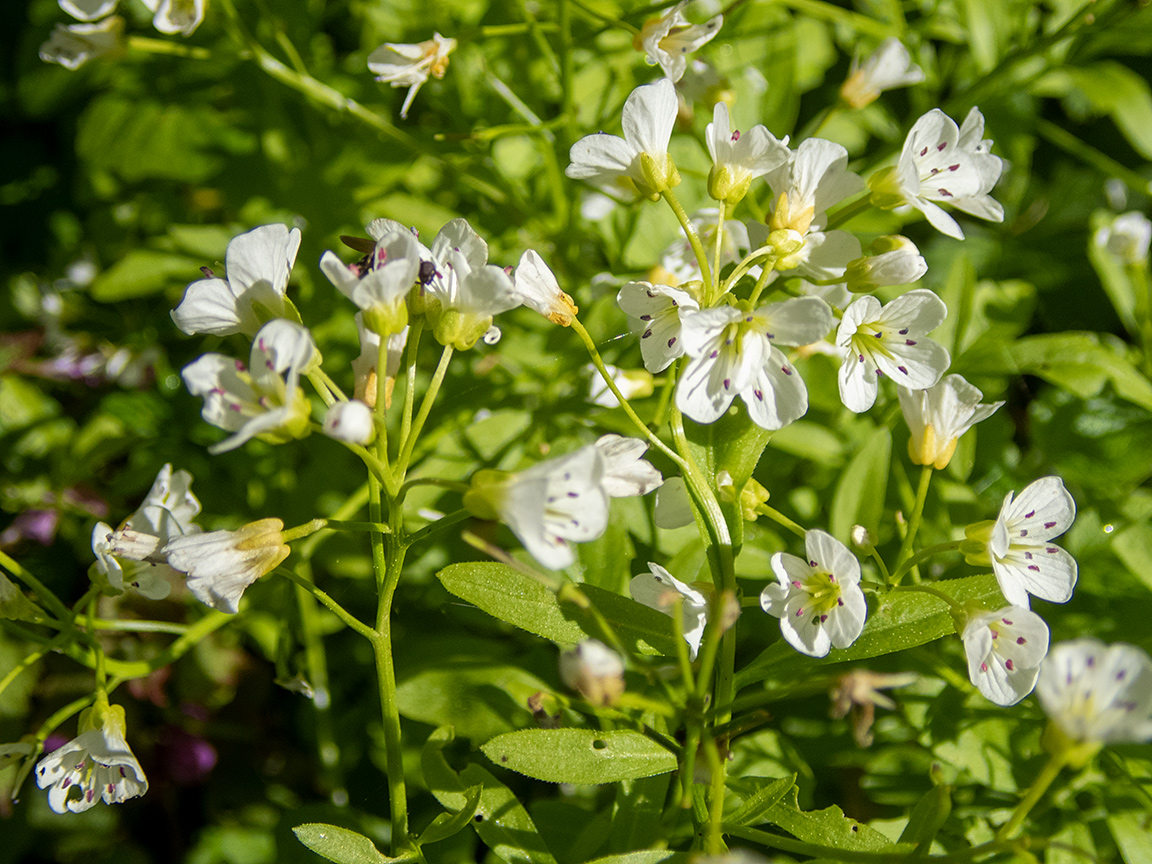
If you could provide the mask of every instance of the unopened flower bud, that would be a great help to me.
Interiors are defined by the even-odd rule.
[[[877,238],[872,244],[873,256],[859,258],[849,263],[845,275],[847,290],[857,293],[870,292],[880,287],[909,284],[918,280],[927,272],[927,264],[915,245],[907,238],[897,235],[887,235]]]
[[[769,235],[767,245],[771,247],[776,257],[776,267],[780,270],[788,270],[802,263],[799,256],[803,249],[805,242],[802,232],[790,228],[774,229]]]
[[[814,205],[810,203],[803,207],[804,199],[798,196],[795,201],[790,201],[787,192],[781,192],[774,206],[771,217],[768,222],[769,228],[773,231],[789,229],[801,235],[807,232],[815,216]]]
[[[850,537],[852,545],[858,549],[867,553],[871,553],[875,545],[875,537],[864,525],[854,525],[851,531]]]
[[[341,441],[356,444],[365,445],[371,442],[375,436],[375,430],[372,411],[365,403],[357,400],[339,401],[328,408],[323,424],[323,430],[326,435]]]
[[[574,648],[561,653],[559,661],[560,676],[566,685],[579,693],[592,704],[603,706],[615,704],[625,689],[623,662],[619,655],[598,640],[588,638]]]

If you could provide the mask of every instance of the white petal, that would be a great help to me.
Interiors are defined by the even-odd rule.
[[[740,395],[747,407],[749,417],[762,428],[773,431],[791,423],[805,414],[808,407],[808,397],[806,387],[798,372],[779,349],[773,347],[764,366],[750,386],[741,391]]]
[[[838,379],[840,397],[845,406],[855,413],[862,413],[870,409],[875,402],[878,392],[878,386],[875,366],[855,354],[850,354],[844,361],[839,370]]]
[[[1078,569],[1076,560],[1061,547],[1049,543],[1030,547],[1013,545],[1003,558],[992,558],[993,569],[1006,599],[1015,605],[1028,606],[1027,596],[1021,598],[1021,590],[1054,603],[1064,603],[1070,599],[1077,580]]]
[[[1042,543],[1062,534],[1071,527],[1075,516],[1075,503],[1059,477],[1051,476],[1037,480],[1024,489],[1012,503],[1005,515],[1013,542],[1019,539],[1032,543]]]
[[[635,89],[625,102],[622,114],[622,126],[625,139],[636,152],[646,152],[655,156],[666,153],[672,130],[678,111],[679,103],[673,82],[665,78],[651,84],[643,85]]]

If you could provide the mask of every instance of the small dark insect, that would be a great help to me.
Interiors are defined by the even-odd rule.
[[[422,285],[427,285],[436,274],[436,268],[432,261],[424,261],[420,263],[419,274],[419,280]]]
[[[341,235],[340,240],[348,247],[363,254],[370,254],[374,251],[376,243],[373,240],[346,235]]]

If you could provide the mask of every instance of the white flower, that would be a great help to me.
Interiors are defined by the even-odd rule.
[[[659,471],[646,461],[641,458],[648,448],[648,442],[637,438],[629,438],[614,434],[607,434],[598,439],[594,445],[601,453],[603,464],[602,487],[610,498],[644,495],[659,487],[664,481]]]
[[[502,268],[487,263],[488,246],[462,217],[446,223],[434,240],[426,260],[431,266],[421,268],[420,279],[422,283],[424,309],[437,341],[465,351],[487,334],[492,325],[493,316],[518,306],[521,302],[512,280]]]
[[[362,401],[354,399],[349,401],[337,401],[328,408],[323,423],[323,430],[325,434],[337,440],[362,445],[368,444],[376,436],[372,409]]]
[[[828,305],[818,298],[804,297],[766,305],[752,311],[729,306],[697,311],[685,316],[683,333],[686,352],[691,358],[676,389],[676,405],[688,416],[700,423],[713,423],[727,411],[736,395],[742,398],[753,421],[768,430],[778,429],[803,415],[808,407],[806,387],[796,370],[777,346],[796,346],[809,344],[823,338],[831,328],[833,319]]]
[[[660,372],[685,353],[682,338],[682,312],[700,309],[697,300],[686,291],[665,285],[656,285],[646,282],[630,282],[621,288],[616,300],[628,317],[633,331],[641,333],[640,342],[645,368],[652,373]]]
[[[862,63],[854,60],[848,77],[841,87],[840,95],[846,104],[856,109],[866,106],[876,99],[883,91],[915,84],[922,82],[926,76],[920,67],[912,63],[908,49],[895,37],[889,37]]]
[[[171,464],[165,464],[160,470],[149,492],[138,509],[115,532],[105,523],[97,523],[92,535],[92,549],[97,558],[95,566],[113,589],[123,592],[126,582],[150,599],[163,599],[171,589],[167,578],[173,571],[162,561],[155,560],[156,553],[172,538],[202,531],[193,521],[202,509],[200,503],[190,489],[192,476],[185,470],[173,472]]]
[[[182,375],[190,394],[204,396],[203,419],[235,434],[208,449],[214,454],[233,450],[257,435],[277,443],[308,435],[311,405],[298,383],[300,374],[313,359],[315,350],[311,335],[304,327],[282,319],[275,319],[264,326],[257,334],[252,346],[249,368],[240,362],[219,354],[206,354],[183,369]]]
[[[362,272],[359,264],[345,265],[332,251],[325,251],[319,266],[332,283],[361,310],[363,323],[376,333],[391,336],[407,328],[408,312],[405,300],[416,283],[421,264],[420,252],[421,248],[409,230],[390,231],[378,239],[370,257],[368,268]]]
[[[116,7],[118,0],[58,0],[61,9],[78,20],[85,22],[96,21],[111,13]]]
[[[153,26],[161,32],[170,35],[181,34],[189,37],[202,23],[207,0],[142,0],[145,6],[154,13]]]
[[[933,109],[919,119],[910,131],[896,166],[877,172],[869,181],[873,203],[886,209],[907,204],[921,211],[936,229],[958,240],[965,236],[958,223],[935,202],[947,203],[959,210],[982,219],[1003,222],[1003,208],[989,194],[999,178],[1003,167],[1000,158],[990,154],[991,140],[983,140],[984,119],[978,108],[972,108],[960,129],[941,109]]]
[[[806,560],[787,553],[776,553],[771,560],[771,565],[779,581],[764,588],[760,596],[761,607],[768,613],[780,619],[781,632],[786,641],[800,652],[815,657],[825,657],[831,648],[847,648],[858,638],[863,628],[867,610],[864,594],[859,586],[861,572],[859,562],[843,544],[824,531],[810,529],[805,536]]]
[[[170,314],[176,325],[185,334],[206,333],[218,335],[242,333],[251,338],[269,319],[296,317],[286,297],[287,284],[301,241],[300,230],[280,224],[272,224],[259,227],[233,238],[227,246],[225,266],[227,278],[208,278],[189,284],[181,304]]]
[[[687,62],[686,55],[696,50],[716,36],[723,22],[723,15],[718,15],[701,25],[690,25],[682,13],[690,0],[682,0],[663,15],[646,21],[641,30],[634,38],[633,44],[635,49],[644,51],[649,65],[660,65],[666,76],[673,82],[679,81],[685,72]]]
[[[624,663],[618,654],[597,639],[588,639],[561,653],[559,660],[559,670],[561,678],[566,686],[581,693],[589,702],[598,705],[610,705],[615,703],[624,690]]]
[[[1041,667],[1036,693],[1044,710],[1069,739],[1076,742],[1106,744],[1147,741],[1152,738],[1152,661],[1145,651],[1133,645],[1120,643],[1107,646],[1095,639],[1084,638],[1056,645]]]
[[[351,362],[354,375],[354,397],[375,408],[378,391],[379,379],[376,368],[379,360],[380,335],[368,329],[363,323],[363,313],[358,312],[354,317],[358,332],[361,349],[360,355]],[[388,340],[384,388],[385,407],[390,406],[392,392],[406,345],[408,330],[406,326],[401,332],[391,335]]]
[[[1137,211],[1131,211],[1116,216],[1110,223],[1098,230],[1094,238],[1097,245],[1106,249],[1126,264],[1133,265],[1146,261],[1149,256],[1149,249],[1152,242],[1152,222],[1143,214]]]
[[[653,517],[657,526],[664,529],[674,529],[693,524],[695,519],[686,483],[682,477],[668,477],[657,491]]]
[[[908,446],[910,457],[915,464],[932,465],[939,470],[946,467],[955,451],[959,438],[974,425],[992,415],[1004,402],[979,405],[982,393],[958,374],[950,374],[930,388],[914,391],[899,386],[898,391],[901,407],[911,434]]]
[[[1006,497],[996,521],[969,526],[965,532],[970,545],[964,549],[968,563],[991,565],[1003,595],[1011,604],[1028,608],[1030,594],[1052,602],[1063,603],[1070,599],[1077,577],[1077,564],[1072,555],[1050,541],[1069,529],[1075,517],[1075,503],[1059,477],[1051,476],[1033,482],[1014,500],[1011,491]],[[968,551],[974,545],[977,551]]]
[[[603,483],[605,468],[602,453],[596,446],[588,445],[568,455],[546,461],[515,474],[492,471],[477,472],[464,499],[465,506],[479,518],[498,519],[507,525],[539,563],[551,569],[563,569],[576,560],[569,542],[587,542],[600,537],[607,528],[609,499]]]
[[[449,62],[449,55],[457,46],[457,39],[444,37],[435,32],[432,39],[419,43],[386,43],[373,51],[367,62],[369,70],[377,75],[376,81],[390,83],[393,88],[410,87],[399,114],[402,118],[406,118],[415,95],[430,75],[438,79],[444,78]]]
[[[678,101],[673,83],[666,78],[637,88],[626,99],[622,114],[623,138],[605,133],[598,133],[584,137],[575,143],[570,150],[570,163],[565,172],[569,178],[589,180],[606,191],[636,191],[653,200],[657,200],[661,192],[678,184],[681,178],[667,149],[678,110]]]
[[[859,239],[850,232],[838,230],[823,232],[811,226],[804,234],[791,229],[773,229],[761,222],[750,222],[747,227],[750,243],[753,248],[771,247],[775,253],[775,269],[782,272],[795,270],[795,274],[822,284],[835,280],[847,280],[847,268],[860,258],[862,252]],[[819,286],[826,289],[833,287],[823,284]]]
[[[75,70],[91,59],[117,51],[122,47],[122,36],[124,28],[124,19],[119,16],[113,16],[94,24],[56,25],[49,39],[40,46],[39,55],[41,60],[58,64],[70,70]]]
[[[1020,606],[1008,606],[995,611],[974,614],[968,620],[961,635],[967,657],[970,680],[989,701],[1004,706],[1014,705],[1031,692],[1036,683],[1041,663],[1047,654],[1049,643],[1049,629],[1040,616]]]
[[[878,288],[895,285],[905,285],[918,281],[928,270],[927,264],[912,241],[900,235],[887,235],[876,238],[870,246],[874,254],[851,261],[846,268],[845,277],[848,290],[854,293],[871,292]]]
[[[558,325],[569,326],[578,309],[569,295],[561,290],[556,277],[538,253],[533,250],[527,250],[522,256],[514,273],[514,288],[520,303],[532,309]]]
[[[123,707],[112,705],[101,728],[89,729],[40,760],[35,770],[39,788],[51,787],[48,796],[51,809],[57,813],[86,811],[100,799],[109,805],[145,794],[149,782],[124,737]]]
[[[667,247],[662,254],[660,265],[673,276],[677,284],[702,279],[699,263],[691,244],[685,237],[681,236]],[[737,262],[751,249],[748,230],[744,223],[735,219],[727,219],[724,223],[720,240],[720,269],[728,264]],[[705,250],[715,250],[718,213],[717,208],[701,208],[688,219]],[[761,269],[758,264],[747,271],[754,277],[760,275]]]
[[[642,398],[652,395],[654,391],[653,376],[645,370],[623,370],[611,365],[606,365],[605,368],[625,399]],[[591,376],[588,399],[595,404],[608,408],[619,407],[619,401],[616,396],[609,388],[606,381],[594,365],[590,364],[584,368]]]
[[[283,521],[275,518],[266,518],[243,526],[235,531],[217,531],[175,538],[162,549],[170,566],[187,575],[188,588],[200,601],[217,610],[233,614],[237,613],[239,600],[247,587],[280,564],[290,554],[290,548],[282,540]]]
[[[786,142],[779,141],[762,125],[757,125],[743,133],[731,129],[728,105],[722,101],[715,104],[713,122],[706,127],[705,136],[708,149],[714,163],[709,176],[708,187],[710,197],[734,205],[743,199],[753,179],[763,176],[772,170],[789,162],[791,155]]]
[[[947,313],[946,305],[929,289],[915,289],[883,305],[873,296],[861,296],[845,310],[837,334],[836,344],[846,354],[839,372],[839,388],[842,401],[852,412],[861,413],[873,407],[878,391],[878,379],[886,375],[905,388],[919,390],[934,386],[951,363],[948,351],[925,335],[942,323]]]
[[[653,563],[649,563],[650,572],[637,575],[631,581],[629,587],[630,594],[637,602],[671,616],[677,600],[681,601],[681,625],[684,637],[690,648],[690,659],[696,659],[708,620],[708,599],[704,593],[676,579],[665,568]]]
[[[843,146],[826,140],[813,138],[802,141],[797,150],[791,152],[789,161],[770,171],[766,176],[773,198],[769,223],[772,230],[793,230],[803,235],[812,227],[816,230],[822,229],[826,222],[827,210],[847,197],[864,189],[862,178],[847,170],[848,152]]]

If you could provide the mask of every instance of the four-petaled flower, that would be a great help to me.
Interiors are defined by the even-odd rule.
[[[403,331],[408,323],[407,296],[416,284],[421,263],[420,246],[409,230],[395,230],[385,234],[377,240],[365,270],[359,264],[345,265],[332,251],[326,251],[320,260],[320,267],[332,283],[361,310],[363,323],[374,333],[389,337]]]
[[[584,137],[575,143],[570,150],[570,163],[565,172],[569,178],[588,180],[610,194],[635,192],[656,201],[661,192],[679,184],[680,176],[667,150],[678,109],[678,102],[673,82],[666,78],[637,88],[628,96],[622,111],[623,138],[605,133],[598,133]]]
[[[533,250],[527,250],[523,254],[513,275],[515,292],[519,302],[544,316],[554,323],[564,326],[570,325],[578,310],[571,297],[561,289],[554,274],[538,253]]]
[[[733,206],[743,199],[753,179],[757,178],[788,162],[791,156],[786,139],[781,143],[762,125],[756,125],[742,134],[731,128],[728,106],[723,102],[717,102],[714,108],[713,122],[706,127],[705,138],[713,163],[708,182],[709,196]]]
[[[938,469],[946,467],[955,451],[959,438],[974,425],[992,415],[1004,402],[980,404],[982,393],[958,374],[949,374],[932,387],[922,390],[912,390],[902,387],[898,388],[900,404],[911,434],[908,446],[910,457],[915,464],[931,465]]]
[[[284,319],[275,319],[264,326],[257,334],[252,347],[249,367],[222,354],[205,354],[181,371],[190,394],[204,396],[203,419],[234,434],[208,449],[214,454],[231,450],[258,436],[278,444],[308,434],[311,405],[298,383],[300,374],[314,358],[315,350],[311,335],[305,328]]]
[[[660,65],[668,79],[673,82],[679,81],[686,70],[687,56],[715,37],[723,23],[723,15],[717,15],[702,25],[690,25],[682,13],[690,0],[682,0],[664,14],[646,21],[638,34],[634,37],[633,46],[636,50],[643,50],[650,65]]]
[[[965,532],[967,540],[964,550],[968,564],[991,565],[1003,595],[1011,604],[1027,608],[1030,594],[1052,602],[1063,603],[1070,599],[1077,577],[1077,564],[1072,555],[1050,541],[1069,529],[1075,516],[1075,503],[1059,477],[1051,476],[1033,482],[1016,498],[1009,492],[995,521],[968,526]]]
[[[933,109],[919,119],[910,131],[896,166],[880,170],[869,180],[873,203],[886,209],[909,204],[923,213],[934,228],[951,237],[963,240],[964,234],[958,223],[936,202],[945,203],[961,211],[985,220],[1003,222],[1003,208],[989,194],[999,179],[1003,167],[1000,158],[989,153],[993,141],[983,139],[984,119],[978,108],[972,108],[961,127],[939,109]]]
[[[170,314],[177,327],[186,334],[205,333],[219,335],[242,334],[253,337],[265,322],[277,318],[299,318],[286,296],[288,280],[301,242],[301,232],[296,227],[290,230],[283,224],[272,224],[258,227],[234,238],[228,244],[225,261],[226,278],[207,278],[190,284],[179,306]]]
[[[1041,704],[1052,721],[1071,742],[1099,745],[1132,742],[1138,743],[1152,739],[1152,660],[1145,651],[1133,645],[1120,643],[1107,646],[1093,637],[1057,644],[1042,665],[1036,690]]]
[[[125,740],[124,709],[119,705],[106,707],[103,712],[103,725],[90,729],[42,758],[34,770],[39,788],[51,787],[48,795],[50,808],[57,813],[86,811],[100,799],[109,805],[146,794],[148,782],[139,763]]]
[[[770,562],[779,584],[768,584],[761,593],[760,602],[763,610],[780,619],[781,632],[786,641],[800,652],[815,657],[825,657],[832,648],[847,648],[858,638],[863,628],[867,610],[865,598],[859,584],[861,575],[860,564],[845,545],[822,530],[808,530],[805,538],[806,560],[787,553],[775,553]]]
[[[966,653],[970,680],[989,701],[1004,706],[1014,705],[1031,692],[1036,683],[1041,664],[1047,654],[1049,643],[1049,629],[1040,616],[1020,606],[1008,606],[995,611],[971,613],[961,635]]]
[[[879,378],[886,375],[903,387],[913,390],[921,390],[935,385],[951,362],[948,351],[925,335],[942,323],[947,313],[945,304],[929,289],[914,289],[884,305],[873,296],[862,296],[845,309],[837,334],[836,344],[846,354],[839,373],[839,388],[842,401],[852,412],[861,413],[871,408],[877,398]]]
[[[678,601],[681,605],[681,627],[684,638],[689,646],[691,659],[695,660],[703,638],[708,619],[708,598],[705,593],[678,580],[664,568],[654,563],[649,563],[650,572],[637,575],[630,581],[629,592],[635,601],[671,616]]]
[[[284,544],[282,519],[266,518],[243,526],[235,531],[223,530],[174,538],[162,549],[170,566],[187,575],[188,588],[200,601],[217,610],[233,614],[237,613],[239,600],[247,587],[280,564],[290,554],[290,547]]]
[[[369,70],[377,75],[376,81],[390,83],[393,88],[410,87],[400,111],[400,117],[406,119],[410,107],[418,91],[430,75],[438,80],[444,78],[449,62],[449,56],[457,45],[456,39],[443,37],[435,32],[432,39],[417,43],[386,43],[376,49],[369,55],[367,63]]]

